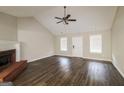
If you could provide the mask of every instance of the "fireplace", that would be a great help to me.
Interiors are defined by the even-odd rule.
[[[15,55],[15,51],[17,50],[13,49],[12,50],[0,51],[0,72],[4,69],[8,67],[9,65],[13,64],[16,60]]]
[[[10,50],[0,51],[0,82],[6,82],[14,80],[27,66],[27,60],[21,60],[16,62],[16,49],[12,49]]]

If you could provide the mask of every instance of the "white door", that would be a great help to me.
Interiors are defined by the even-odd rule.
[[[72,55],[75,57],[83,57],[83,38],[81,37],[72,37]]]

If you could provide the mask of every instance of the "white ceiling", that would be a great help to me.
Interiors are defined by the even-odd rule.
[[[38,15],[38,14],[50,9],[54,7],[50,6],[0,6],[0,11],[5,13],[10,14],[17,17],[27,17],[31,16]]]
[[[56,17],[54,16],[63,17],[63,7],[59,6],[54,7],[52,6],[18,6],[11,6],[7,7],[5,6],[1,6],[0,9],[0,11],[17,17],[24,17],[33,16],[44,26],[50,31],[55,34],[57,35],[61,33],[62,32],[68,33],[73,32],[77,32],[94,31],[103,31],[110,30],[112,25],[113,21],[116,11],[117,7],[111,6],[96,6],[98,7],[90,6],[75,6],[67,7],[67,13],[70,14],[71,14],[71,18],[75,18],[78,20],[75,22],[70,22],[69,25],[65,25],[61,23],[60,24],[56,24],[57,20],[53,17]]]

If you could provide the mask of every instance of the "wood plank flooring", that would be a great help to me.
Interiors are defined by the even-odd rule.
[[[84,59],[80,58],[57,56],[54,56],[46,58],[33,62],[29,63],[28,68],[14,80],[14,84],[16,85],[27,86],[64,86],[101,86],[119,86],[119,85],[123,86],[124,84],[124,79],[110,62],[99,61],[89,60]]]

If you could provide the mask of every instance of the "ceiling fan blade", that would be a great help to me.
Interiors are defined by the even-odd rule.
[[[76,19],[68,19],[68,21],[76,21]]]
[[[68,25],[69,23],[68,24],[67,20],[63,21],[66,22],[64,23]]]
[[[63,19],[59,17],[55,17],[55,19],[61,19],[61,20]]]
[[[62,22],[64,21],[60,21],[58,22],[57,23],[57,24]]]
[[[67,19],[72,15],[69,14],[64,18]]]

